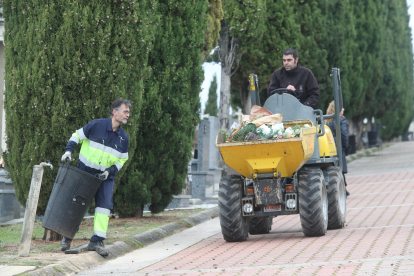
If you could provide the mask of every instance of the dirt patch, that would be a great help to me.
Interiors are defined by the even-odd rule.
[[[37,221],[35,225],[33,237],[31,244],[30,257],[23,259],[17,257],[21,232],[22,224],[4,227],[0,227],[0,265],[33,265],[40,267],[52,263],[58,259],[64,258],[65,254],[60,251],[60,241],[43,241],[42,239],[44,230],[41,226],[41,222]],[[179,210],[165,211],[159,214],[153,215],[146,213],[143,218],[128,218],[110,217],[107,235],[108,239],[104,243],[108,245],[112,244],[116,241],[121,241],[125,238],[177,221],[205,210],[203,209],[194,209],[190,210]],[[75,237],[71,244],[71,248],[88,243],[90,238],[93,234],[93,218],[89,218],[83,220]]]
[[[53,253],[60,253],[60,241],[44,241],[41,239],[36,239],[31,241],[30,253],[38,253],[48,251],[46,252]],[[13,244],[7,245],[1,248],[3,249],[2,254],[0,254],[0,257],[4,257],[4,254],[17,254],[18,252],[19,244],[17,243],[18,244]],[[90,240],[82,239],[74,239],[72,242],[71,247],[75,247],[86,243]]]

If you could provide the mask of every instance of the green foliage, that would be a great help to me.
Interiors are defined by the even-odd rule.
[[[217,78],[215,74],[213,77],[213,79],[210,85],[208,97],[208,101],[207,101],[204,113],[207,114],[208,114],[211,116],[217,116],[218,111],[217,104]]]
[[[332,80],[329,75],[330,68],[328,66],[328,53],[327,49],[328,43],[327,30],[328,0],[309,0],[311,1],[296,0],[293,7],[295,16],[295,21],[300,27],[301,34],[298,39],[299,64],[308,68],[311,70],[317,80],[322,95],[323,94],[329,94],[332,98],[332,89],[326,90],[331,87]],[[279,60],[281,61],[282,57],[280,55]]]
[[[381,45],[381,58],[382,80],[379,85],[379,89],[375,92],[375,109],[372,101],[368,102],[371,111],[375,111],[385,129],[380,132],[383,139],[388,139],[406,133],[413,117],[413,57],[411,39],[411,30],[408,24],[409,18],[406,1],[398,0],[389,0],[384,3],[383,19],[382,23],[383,27],[382,33],[383,41]]]
[[[375,94],[378,89],[381,77],[381,66],[377,66],[380,62],[380,55],[382,40],[382,28],[381,24],[382,12],[382,3],[374,0],[362,1],[351,0],[354,28],[352,35],[348,35],[348,58],[347,62],[349,71],[346,76],[349,85],[344,97],[345,107],[347,110],[347,116],[352,117],[376,116],[376,112],[377,106],[369,107],[371,99],[363,101],[366,97],[370,98]]]
[[[253,39],[248,41],[242,41],[239,50],[243,55],[238,69],[232,77],[232,102],[235,106],[241,104],[245,113],[244,108],[249,101],[248,79],[249,73],[256,73],[259,77],[259,87],[261,87],[261,104],[267,97],[267,88],[273,71],[282,66],[282,53],[287,48],[298,48],[299,45],[297,39],[300,35],[300,28],[295,22],[295,16],[293,8],[288,1],[279,1],[267,0],[265,1],[260,1],[261,11],[257,16],[262,18],[253,19],[256,23],[253,29],[258,31],[251,35],[254,35]]]
[[[270,80],[271,72],[282,66],[281,59],[283,50],[291,47],[299,50],[299,64],[311,69],[320,85],[320,98],[317,108],[324,110],[333,99],[331,71],[333,67],[340,68],[343,98],[348,120],[360,121],[365,117],[377,116],[386,127],[381,136],[386,139],[402,134],[407,130],[413,116],[413,57],[411,39],[411,31],[408,25],[407,3],[403,0],[388,0],[384,1],[374,0],[361,1],[355,0],[314,0],[272,1],[265,1],[261,15],[265,20],[263,24],[257,23],[258,34],[253,44],[245,37],[241,37],[240,50],[243,54],[238,70],[232,77],[232,89],[231,99],[233,108],[241,104],[245,113],[249,108],[248,75],[253,72],[259,76],[261,104],[267,99],[266,90]],[[226,8],[233,14],[235,9],[228,0],[223,6],[226,20]]]
[[[210,53],[213,48],[217,46],[218,42],[219,35],[220,29],[220,22],[223,18],[222,0],[208,0],[207,21],[207,27],[205,33],[205,41],[204,56],[208,58]]]
[[[327,43],[325,47],[327,51],[328,69],[326,73],[327,79],[325,89],[320,91],[320,97],[318,105],[319,108],[325,111],[329,104],[333,99],[333,86],[332,77],[330,76],[332,68],[340,68],[341,76],[341,84],[344,103],[344,106],[347,110],[347,118],[349,119],[348,109],[350,102],[351,96],[348,84],[348,61],[353,61],[350,48],[354,39],[352,30],[354,29],[354,22],[352,10],[352,7],[349,0],[329,0],[328,3],[326,21],[326,27],[324,31],[326,32]]]
[[[233,136],[232,141],[243,141],[245,137],[248,133],[255,133],[256,131],[256,125],[254,124],[249,124],[245,126],[244,126]]]
[[[120,1],[105,2],[80,0],[75,2],[65,1],[24,1],[16,0],[4,2],[4,11],[7,22],[5,37],[5,57],[6,61],[5,86],[5,98],[7,146],[8,150],[4,154],[6,167],[9,172],[15,188],[18,200],[25,205],[30,186],[33,166],[49,159],[56,167],[72,133],[92,120],[109,116],[109,104],[118,97],[131,99],[132,104],[132,115],[125,129],[130,138],[130,159],[134,159],[139,115],[141,108],[141,99],[144,88],[144,79],[148,76],[150,68],[147,64],[148,50],[152,48],[156,19],[154,15],[154,5],[147,1],[138,1],[127,3]],[[38,215],[44,212],[58,169],[52,171],[45,169],[38,207]],[[116,183],[128,167],[130,160],[118,174]],[[77,158],[79,149],[73,156]]]
[[[204,33],[207,27],[207,21],[205,15],[208,7],[206,2],[195,0],[188,1],[180,0],[173,3],[169,1],[159,1],[156,10],[160,17],[160,21],[153,47],[151,48],[148,63],[151,68],[152,76],[145,80],[145,90],[139,124],[140,128],[136,138],[137,147],[129,170],[114,194],[115,206],[118,212],[123,215],[134,215],[144,204],[151,203],[150,209],[154,214],[162,211],[172,200],[172,195],[181,193],[187,173],[195,127],[198,123],[199,119],[198,111],[200,107],[199,96],[203,79],[203,70],[201,66],[201,56],[204,49],[205,41]]]

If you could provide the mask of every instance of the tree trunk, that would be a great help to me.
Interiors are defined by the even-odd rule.
[[[141,205],[141,208],[136,212],[135,217],[138,218],[143,218],[143,213],[144,205]]]
[[[230,103],[231,81],[231,75],[235,72],[234,70],[232,74],[232,68],[235,61],[239,64],[241,58],[241,54],[237,54],[238,39],[230,35],[229,26],[224,19],[221,22],[221,28],[219,42],[219,53],[218,57],[220,61],[221,65],[221,79],[220,96],[219,115],[220,125],[220,129],[227,130],[230,128]]]
[[[50,230],[46,229],[45,229],[43,238],[42,239],[46,241],[61,241],[63,237],[62,235]]]
[[[143,213],[144,205],[141,205],[140,209],[139,209],[134,213],[118,213],[119,218],[130,218],[134,217],[137,218],[141,218],[143,217]]]
[[[230,116],[229,112],[230,110],[230,97],[231,83],[230,74],[226,72],[225,68],[222,65],[221,75],[221,79],[220,100],[219,115],[220,125],[220,129],[226,130],[226,132],[229,128]]]
[[[362,139],[363,125],[363,121],[359,119],[353,119],[348,122],[349,124],[349,135],[355,135],[355,137],[356,147],[355,145],[356,150],[361,150],[363,146]]]

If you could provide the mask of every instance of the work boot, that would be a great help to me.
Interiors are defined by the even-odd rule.
[[[105,249],[103,241],[90,241],[87,247],[88,251],[95,251],[100,255],[104,257],[108,256],[109,254]]]
[[[66,237],[63,237],[63,238],[60,245],[60,249],[61,251],[65,251],[70,249],[71,242],[72,240]]]

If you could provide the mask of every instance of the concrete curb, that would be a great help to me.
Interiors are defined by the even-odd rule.
[[[354,154],[350,155],[349,154],[346,158],[347,163],[349,163],[353,161],[361,158],[366,156],[370,156],[372,154],[376,152],[381,152],[383,149],[388,147],[392,145],[390,144],[386,144],[381,147],[370,148],[364,149]]]
[[[76,274],[76,273],[120,256],[160,240],[166,237],[185,230],[209,220],[219,215],[218,207],[214,207],[212,208],[176,222],[170,223],[165,225],[128,238],[124,241],[118,241],[106,248],[110,255],[106,258],[102,257],[95,252],[91,252],[70,256],[65,260],[36,270],[26,272],[18,275],[28,275],[33,276],[54,275],[59,276]]]

